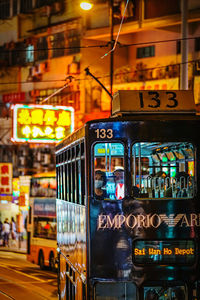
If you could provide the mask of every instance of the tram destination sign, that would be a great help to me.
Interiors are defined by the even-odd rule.
[[[195,105],[193,93],[191,90],[168,90],[164,91],[158,90],[144,90],[140,91],[130,90],[121,90],[113,95],[112,106],[112,114],[123,113],[158,113],[195,113]]]
[[[142,264],[169,264],[167,265],[174,264],[190,264],[194,263],[195,257],[195,251],[194,242],[191,240],[171,240],[159,241],[153,240],[155,241],[143,240],[136,240],[133,245],[133,259],[135,263]]]

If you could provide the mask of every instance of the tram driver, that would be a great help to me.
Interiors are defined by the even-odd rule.
[[[106,176],[105,172],[104,172],[100,170],[96,170],[95,173],[95,198],[101,200],[105,198],[106,198],[107,193],[106,192]]]

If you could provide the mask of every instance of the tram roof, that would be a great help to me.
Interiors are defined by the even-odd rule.
[[[195,104],[193,92],[192,90],[141,90],[143,91],[135,90],[120,90],[113,95],[112,104],[112,115],[135,114],[158,114],[162,113],[167,114],[195,114]]]
[[[194,92],[186,90],[182,91],[140,91],[124,90],[118,92],[114,94],[112,104],[112,113],[110,117],[105,119],[96,119],[88,121],[84,126],[78,129],[65,138],[56,145],[56,151],[60,152],[59,151],[64,148],[71,144],[81,140],[85,135],[86,130],[86,126],[95,123],[111,122],[122,121],[145,121],[149,120],[153,121],[160,120],[196,120],[200,121],[200,117],[196,115],[193,93]],[[154,93],[159,92],[163,101],[161,108],[154,110],[141,109],[138,104],[135,107],[132,101],[139,98],[139,93],[143,93],[144,101],[149,101],[148,94],[149,92]],[[172,110],[168,110],[164,109],[166,105],[167,101],[167,96],[174,96],[174,92],[177,96],[178,102],[180,101],[178,108]]]

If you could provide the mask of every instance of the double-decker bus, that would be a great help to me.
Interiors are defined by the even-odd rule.
[[[55,264],[57,253],[56,248],[57,250],[56,234],[57,236],[56,207],[56,172],[46,172],[44,173],[40,173],[32,176],[30,186],[30,199],[28,215],[27,222],[27,259],[31,262],[39,265],[41,269],[48,267],[53,270],[55,269]]]
[[[113,97],[111,118],[89,121],[84,126],[66,138],[56,146],[57,192],[57,216],[58,266],[59,299],[76,300],[151,300],[195,300],[200,299],[199,276],[200,268],[199,263],[200,193],[200,118],[196,115],[192,91],[118,91]]]

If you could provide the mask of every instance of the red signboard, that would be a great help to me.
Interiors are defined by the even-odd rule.
[[[4,103],[20,103],[25,101],[25,92],[19,92],[17,93],[12,93],[4,94],[2,95],[2,99]]]
[[[0,194],[4,194],[8,195],[12,194],[12,164],[10,163],[0,163]]]

